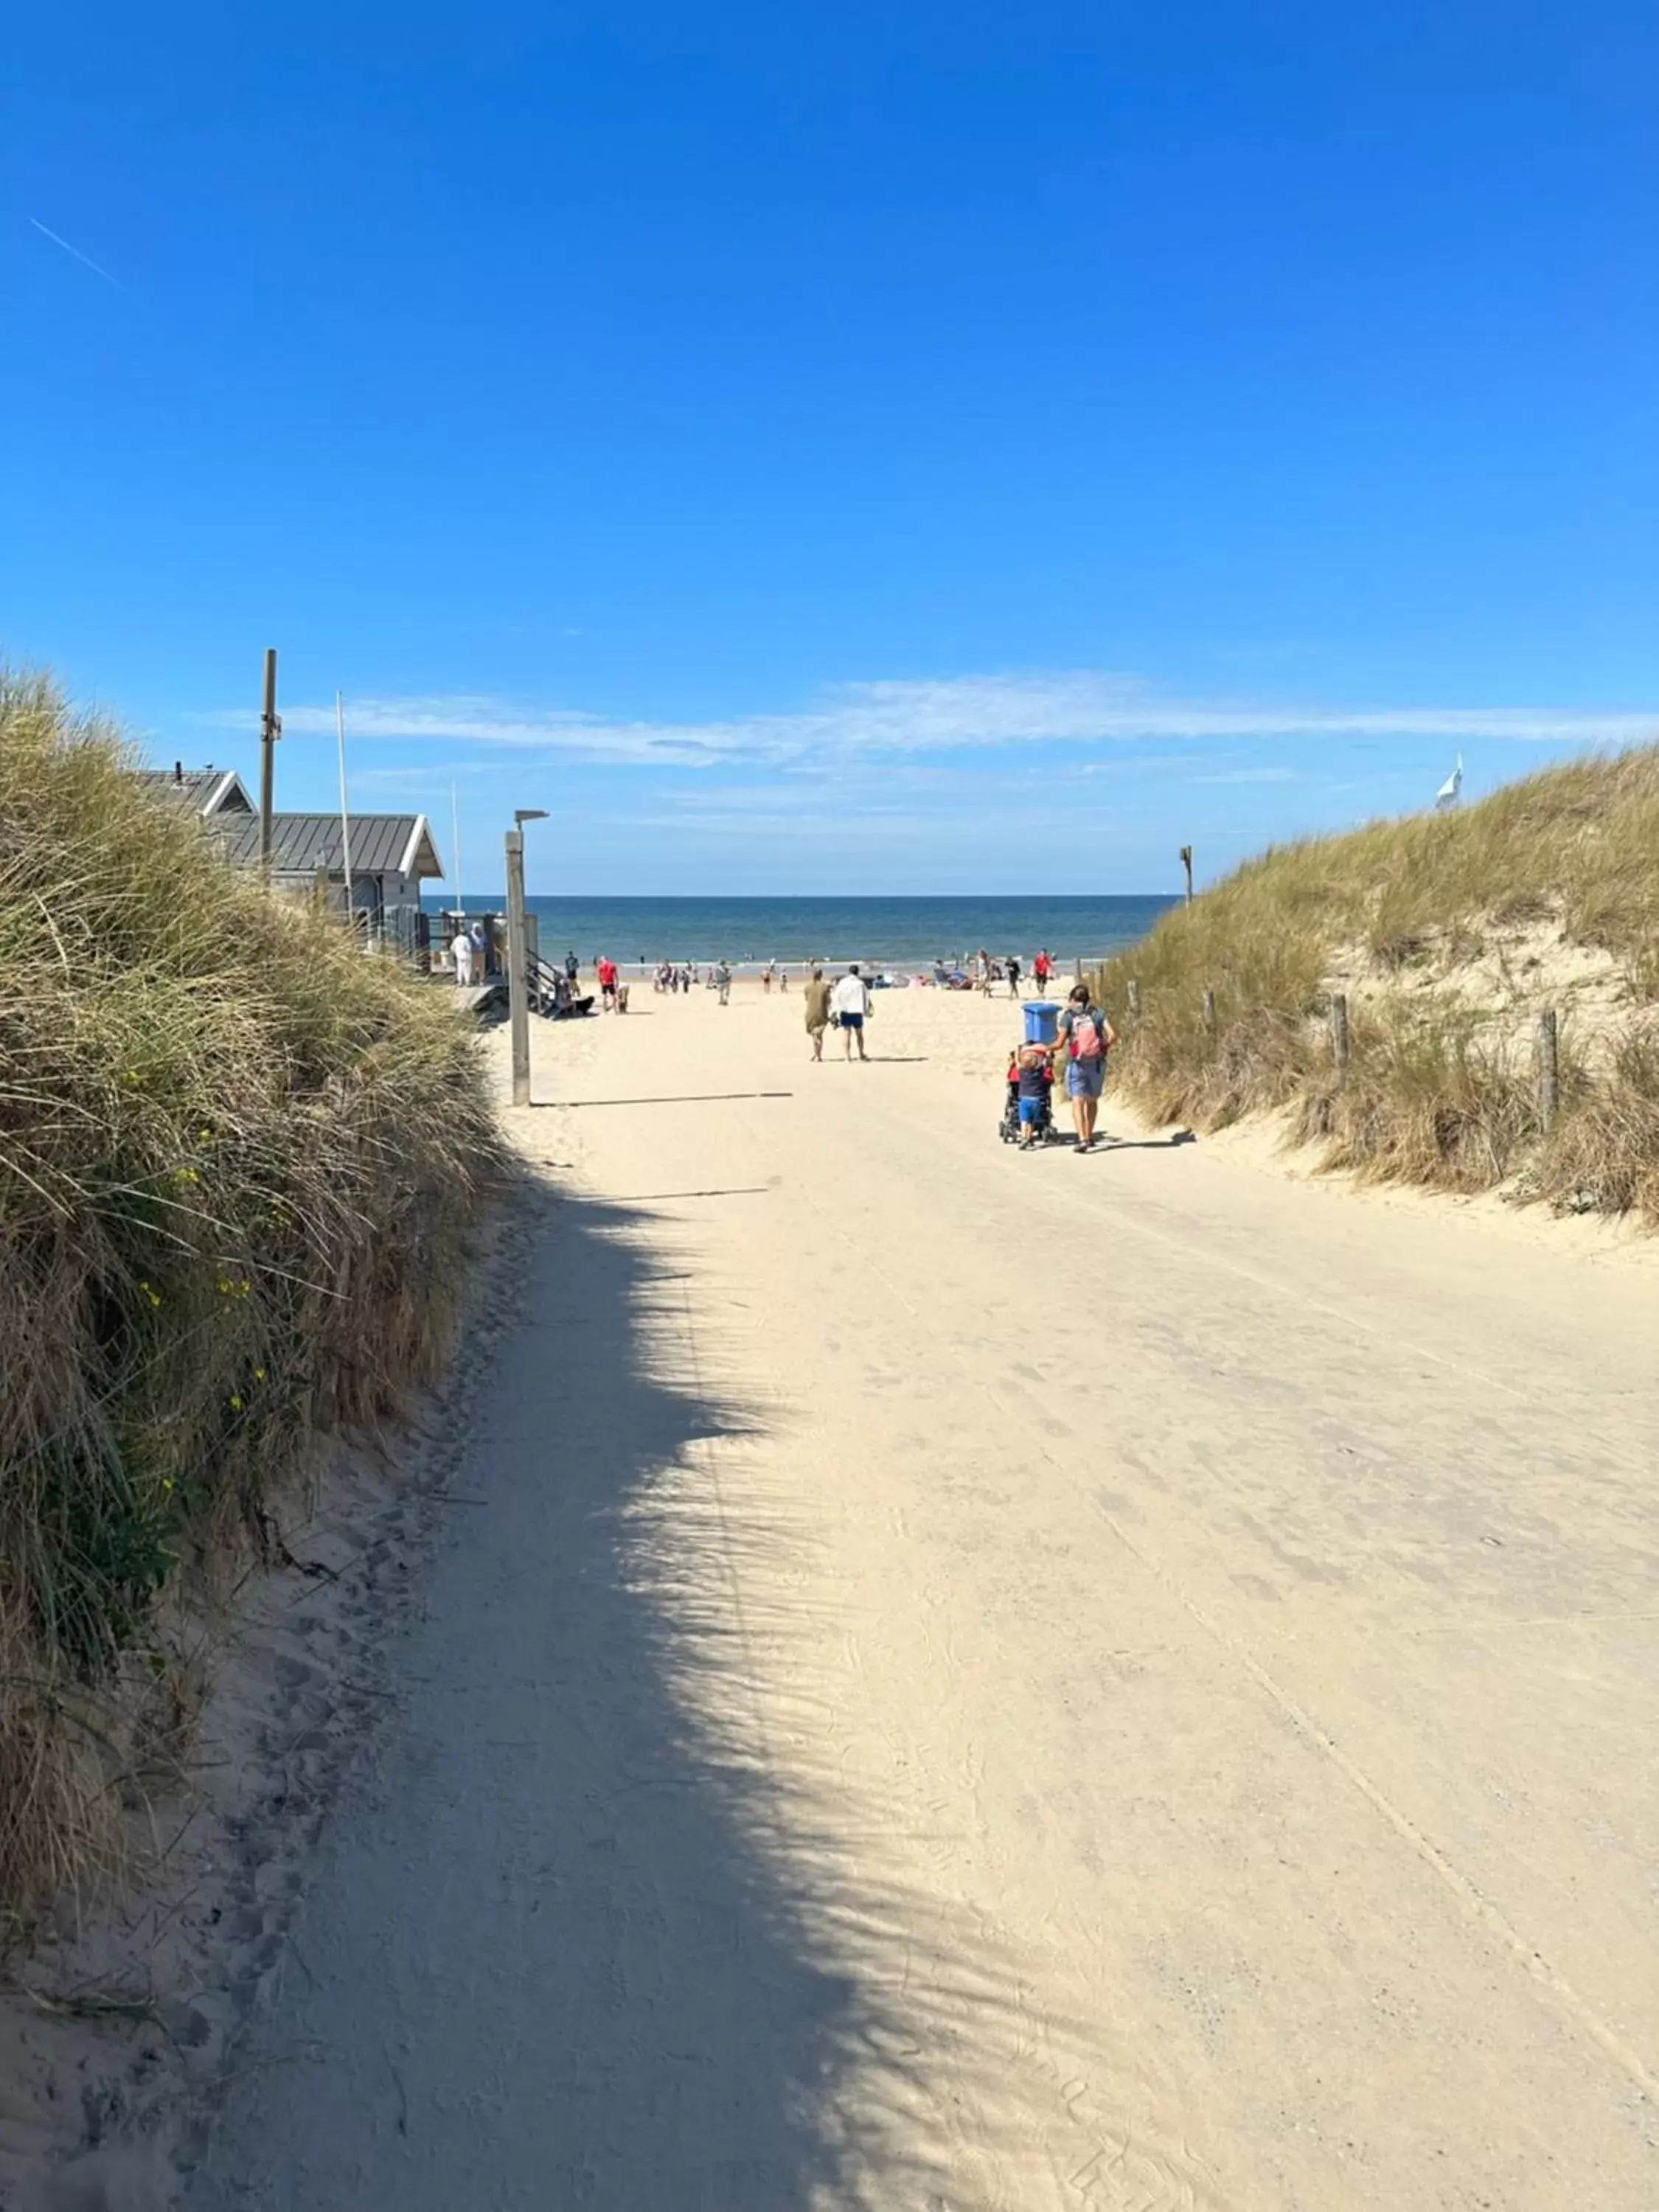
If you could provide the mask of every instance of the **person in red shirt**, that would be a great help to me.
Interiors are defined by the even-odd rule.
[[[617,964],[607,957],[602,955],[597,963],[597,974],[601,993],[602,1010],[615,1010],[617,1005]]]
[[[1046,990],[1052,969],[1050,956],[1046,948],[1036,952],[1033,965],[1033,972],[1040,998]]]

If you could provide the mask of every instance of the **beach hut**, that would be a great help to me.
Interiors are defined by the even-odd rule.
[[[425,814],[349,813],[350,911],[356,927],[368,943],[424,955],[430,936],[421,902],[422,883],[442,878],[444,869]],[[176,762],[171,769],[136,770],[139,782],[159,801],[198,817],[234,863],[256,869],[260,864],[260,818],[236,774],[209,766],[193,769]],[[339,812],[274,812],[271,823],[271,879],[277,890],[312,896],[321,891],[336,911],[346,911],[345,839]]]
[[[356,924],[371,943],[398,945],[410,953],[426,951],[429,935],[421,902],[421,885],[445,872],[424,814],[350,813],[348,818],[351,867],[350,908]],[[340,814],[278,812],[272,816],[271,878],[278,889],[310,892],[325,884],[330,903],[343,913],[347,896]],[[254,867],[259,864],[259,821],[256,811],[245,817],[222,812],[210,824],[234,861]]]
[[[163,802],[205,821],[226,815],[253,815],[254,808],[237,774],[211,766],[186,769],[181,762],[176,762],[171,769],[146,769],[134,772],[147,792]]]

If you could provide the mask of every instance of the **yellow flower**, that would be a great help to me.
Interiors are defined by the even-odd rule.
[[[257,1382],[263,1382],[266,1378],[267,1370],[261,1365],[253,1370],[253,1379]]]
[[[229,1397],[228,1402],[230,1409],[234,1412],[240,1412],[242,1408],[243,1402],[240,1395],[233,1393]]]
[[[163,1492],[169,1493],[173,1492],[175,1487],[175,1483],[173,1478],[163,1478],[161,1486]]]

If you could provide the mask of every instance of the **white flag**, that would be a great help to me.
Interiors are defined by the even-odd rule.
[[[1459,753],[1453,770],[1437,792],[1435,802],[1437,809],[1445,809],[1457,805],[1461,794],[1463,770],[1462,757]]]

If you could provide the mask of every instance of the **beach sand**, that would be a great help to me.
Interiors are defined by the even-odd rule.
[[[377,1655],[380,1684],[272,1964],[189,2205],[397,2212],[827,2212],[830,2207],[1139,2212],[1638,2212],[1659,2201],[1656,1548],[1659,1281],[1648,1245],[1507,1212],[1377,1197],[1282,1172],[1255,1142],[1173,1144],[1104,1106],[1115,1147],[1020,1158],[997,1142],[998,1073],[1018,1022],[1008,1003],[902,991],[878,998],[868,1066],[808,1065],[799,1004],[744,986],[731,1005],[636,993],[628,1017],[533,1030],[538,1105],[506,1118],[547,1179],[520,1199],[513,1277],[465,1346],[471,1395]]]

